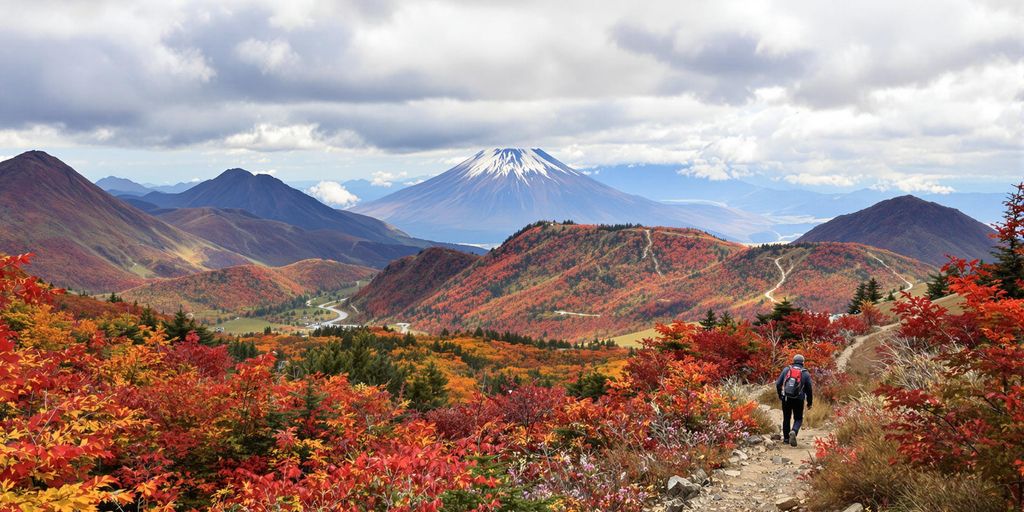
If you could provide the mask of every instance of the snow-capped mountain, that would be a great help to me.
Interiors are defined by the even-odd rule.
[[[528,181],[532,178],[540,179],[545,178],[552,179],[559,174],[565,174],[578,177],[580,173],[552,157],[542,150],[535,148],[533,149],[491,149],[478,152],[474,157],[465,161],[448,172],[454,172],[467,179],[484,176],[494,179],[505,179],[511,176],[519,180]]]
[[[669,205],[625,193],[598,182],[552,157],[541,149],[504,148],[484,150],[442,174],[379,199],[356,207],[353,211],[382,219],[412,234],[461,243],[495,244],[525,225],[538,220],[571,220],[581,223],[638,223],[663,226],[696,227],[739,240],[749,240],[752,234],[769,230],[769,222],[762,217],[713,205]]]

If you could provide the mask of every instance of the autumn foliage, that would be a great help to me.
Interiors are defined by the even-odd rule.
[[[142,323],[135,312],[100,308],[95,318],[56,309],[48,303],[57,292],[22,273],[28,255],[0,259],[0,508],[28,510],[363,510],[433,511],[538,510],[635,510],[654,496],[667,475],[715,465],[737,440],[758,428],[750,414],[755,404],[730,396],[716,386],[722,371],[716,363],[685,356],[639,373],[640,364],[630,366],[597,398],[574,398],[562,388],[524,384],[490,396],[468,389],[455,405],[420,413],[382,386],[352,385],[346,375],[288,374],[273,351],[236,362],[229,345],[205,345],[194,332],[175,340]],[[660,348],[638,350],[637,359],[650,360]],[[543,358],[541,349],[527,346],[530,357]],[[410,344],[395,354],[423,349]]]

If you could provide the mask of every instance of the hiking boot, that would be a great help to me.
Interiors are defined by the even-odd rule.
[[[796,447],[797,445],[797,435],[795,431],[791,431],[788,437],[788,441],[791,447]]]

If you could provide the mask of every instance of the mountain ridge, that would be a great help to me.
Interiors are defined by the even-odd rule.
[[[385,269],[352,301],[360,310],[372,306],[364,319],[370,322],[411,322],[416,329],[432,332],[475,327],[576,340],[609,337],[646,328],[654,321],[696,320],[710,308],[747,318],[771,308],[771,300],[766,294],[782,279],[783,285],[772,292],[777,301],[788,297],[798,305],[815,310],[841,311],[859,283],[874,276],[886,291],[905,288],[904,278],[917,282],[935,268],[887,250],[850,243],[781,244],[752,247],[726,241],[694,229],[633,226],[603,226],[542,222],[526,227],[497,248],[418,295],[418,299],[407,305],[390,302],[394,288],[379,284],[394,282],[393,269]],[[414,261],[403,263],[403,267],[416,266]],[[781,277],[779,267],[787,273]]]
[[[955,209],[909,195],[905,195],[882,201],[859,211],[839,216],[814,228],[799,238],[795,242],[820,242],[824,241],[855,242],[883,248],[939,266],[948,261],[947,255],[969,259],[989,259],[994,240],[988,236],[995,233],[993,229]]]
[[[108,194],[62,161],[42,151],[29,151],[0,163],[0,216],[4,221],[0,226],[0,250],[11,253],[36,252],[31,271],[56,284],[81,289],[106,291],[140,283],[151,277],[170,277],[250,262],[247,258],[225,249],[213,243],[180,230]]]
[[[406,247],[405,253],[400,255],[414,254],[421,249],[436,245],[448,246],[461,250],[476,251],[476,249],[415,238],[381,220],[349,211],[335,209],[267,174],[254,174],[239,168],[232,168],[223,172],[215,178],[200,183],[182,193],[174,194],[152,192],[138,199],[163,208],[188,208],[207,207],[245,210],[261,218],[286,223],[309,231],[330,230],[371,242]],[[389,260],[373,261],[374,266],[384,266]]]

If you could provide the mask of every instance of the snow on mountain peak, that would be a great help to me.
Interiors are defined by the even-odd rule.
[[[581,175],[577,171],[564,164],[540,149],[508,148],[496,148],[481,151],[452,169],[460,173],[466,178],[474,178],[480,176],[490,176],[496,178],[505,178],[511,176],[525,181],[531,176],[536,176],[548,178],[558,174]]]

